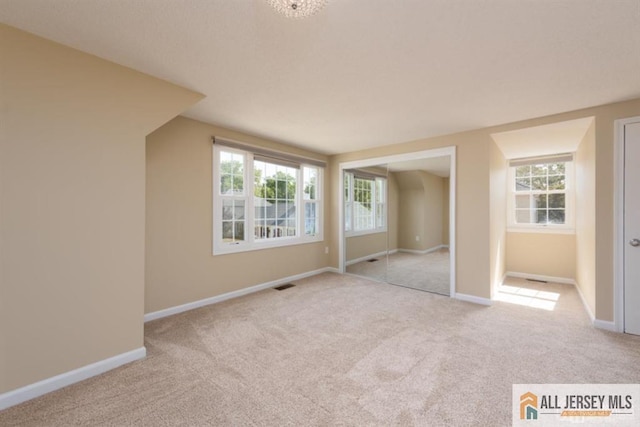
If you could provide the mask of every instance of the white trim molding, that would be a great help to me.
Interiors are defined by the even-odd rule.
[[[589,318],[592,324],[595,325],[596,320],[593,312],[588,304],[580,287],[576,282],[575,286],[581,300]]]
[[[616,325],[615,322],[611,321],[605,321],[597,319],[593,319],[593,325],[594,327],[612,332],[623,332],[618,330]]]
[[[145,323],[151,321],[198,308],[218,303],[224,301],[253,293],[267,289],[289,282],[320,274],[326,272],[336,272],[335,268],[328,267],[312,271],[286,277],[230,292],[180,305],[145,314],[144,319]]]
[[[486,306],[490,306],[493,305],[493,301],[491,299],[487,298],[480,297],[472,295],[464,294],[460,293],[456,293],[452,296],[458,300]]]
[[[0,410],[19,404],[62,388],[106,372],[126,364],[146,357],[146,347],[140,347],[140,348],[108,358],[56,376],[1,394],[0,395]]]

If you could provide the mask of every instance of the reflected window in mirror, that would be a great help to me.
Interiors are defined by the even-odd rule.
[[[344,196],[345,216],[344,214],[345,222],[344,227],[348,235],[362,234],[382,232],[386,231],[387,226],[386,203],[387,205],[386,194],[387,181],[386,178],[356,171],[347,171],[344,175],[344,184],[345,192]]]

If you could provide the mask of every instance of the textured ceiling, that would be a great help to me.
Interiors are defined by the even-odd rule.
[[[0,21],[206,94],[206,98],[184,114],[189,117],[330,154],[440,135],[640,97],[640,1],[634,0],[332,0],[319,14],[304,20],[289,20],[273,12],[262,0],[0,0]]]

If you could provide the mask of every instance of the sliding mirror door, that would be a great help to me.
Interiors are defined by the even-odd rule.
[[[445,295],[453,295],[455,291],[455,203],[456,196],[455,147],[444,147],[425,151],[340,163],[340,188],[343,192],[340,202],[340,271],[363,276],[397,285]]]
[[[370,167],[355,169],[348,169],[343,171],[344,188],[344,198],[343,211],[345,240],[345,264],[347,273],[363,276],[379,281],[387,281],[387,250],[389,242],[388,223],[389,218],[388,209],[388,202],[389,185],[386,165],[376,165]]]
[[[396,182],[398,195],[398,212],[397,247],[390,249],[387,270],[387,281],[390,283],[445,295],[450,295],[450,270],[451,266],[449,248],[449,214],[450,156],[437,157],[388,164],[389,175]]]

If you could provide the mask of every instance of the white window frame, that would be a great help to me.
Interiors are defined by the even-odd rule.
[[[213,209],[212,252],[214,256],[235,253],[311,243],[324,240],[323,205],[323,189],[324,167],[302,163],[296,172],[296,195],[295,199],[297,227],[295,236],[288,236],[266,239],[256,239],[254,235],[255,225],[254,180],[254,152],[214,144],[212,160],[213,171],[212,178]],[[220,155],[222,151],[240,154],[244,155],[244,167],[243,171],[245,210],[245,241],[228,243],[222,241],[222,201],[226,196],[220,195]],[[317,170],[317,176],[316,201],[304,200],[303,195],[304,188],[303,173],[303,168],[313,168]],[[310,236],[305,234],[305,206],[308,202],[317,204],[318,229],[316,234]]]
[[[565,162],[565,224],[540,224],[534,223],[524,224],[516,222],[516,214],[515,199],[517,194],[532,194],[530,193],[516,192],[515,189],[516,178],[515,174],[516,166],[508,166],[507,181],[507,231],[514,232],[541,233],[570,234],[575,234],[575,174],[574,161],[575,155],[571,152],[572,160]],[[539,194],[555,194],[552,192],[543,192]],[[556,163],[553,160],[548,163]]]
[[[344,227],[346,237],[361,236],[371,234],[382,233],[387,231],[388,215],[388,182],[387,178],[381,177],[359,178],[362,179],[367,179],[372,181],[372,194],[371,198],[372,214],[371,212],[373,228],[354,230],[355,222],[355,210],[354,189],[356,176],[351,172],[345,171],[345,176],[347,176],[349,181],[348,190],[348,201],[344,200],[344,207],[345,211],[343,229]],[[378,227],[377,205],[381,203],[379,199],[377,188],[377,183],[380,179],[384,183],[383,220],[383,225]],[[346,218],[347,220],[346,210],[350,210],[348,217],[350,218],[351,224],[349,229],[347,229]],[[346,194],[342,194],[343,200]]]

